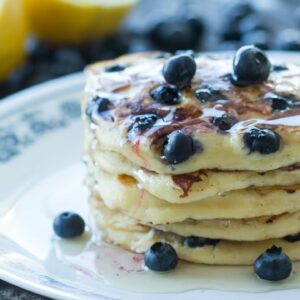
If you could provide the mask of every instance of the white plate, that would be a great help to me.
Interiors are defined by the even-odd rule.
[[[245,299],[280,299],[284,296],[293,299],[300,298],[300,266],[296,265],[294,276],[284,283],[270,284],[257,279],[250,267],[227,267],[197,266],[181,263],[175,271],[163,274],[146,271],[142,268],[142,257],[109,245],[95,243],[95,238],[89,229],[82,238],[71,241],[62,241],[54,237],[52,231],[52,222],[55,215],[65,210],[76,210],[88,220],[87,209],[87,194],[82,185],[84,174],[84,165],[80,162],[83,136],[79,103],[84,82],[83,74],[76,74],[46,83],[9,97],[0,104],[0,278],[11,283],[40,294],[57,299],[87,300],[98,299],[220,299],[231,299],[238,297]],[[281,60],[299,60],[300,56],[295,55],[277,54]]]

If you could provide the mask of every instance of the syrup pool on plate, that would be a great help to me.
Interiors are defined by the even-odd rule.
[[[100,242],[98,234],[92,233],[91,227],[93,226],[88,217],[88,194],[83,185],[85,170],[84,166],[78,163],[46,178],[41,181],[29,183],[21,193],[17,195],[18,199],[9,209],[6,204],[5,211],[0,209],[3,213],[0,219],[0,234],[11,240],[31,256],[42,262],[48,273],[57,280],[64,280],[65,277],[78,279],[78,284],[84,286],[88,283],[89,287],[97,291],[100,285],[110,286],[117,289],[146,293],[170,293],[201,289],[212,289],[228,291],[263,292],[278,289],[285,289],[300,288],[300,264],[295,262],[293,274],[288,280],[277,283],[262,281],[255,276],[252,266],[216,266],[193,264],[181,261],[175,270],[164,273],[156,273],[145,269],[143,263],[143,255],[132,253],[115,246]],[[63,240],[55,237],[52,230],[52,223],[55,216],[65,210],[70,210],[80,213],[88,222],[89,228],[82,237],[71,240]]]

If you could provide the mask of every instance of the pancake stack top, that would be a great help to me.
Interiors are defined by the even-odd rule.
[[[300,259],[300,244],[298,234],[300,230],[300,100],[300,67],[295,65],[272,65],[264,53],[253,46],[245,46],[238,51],[234,58],[202,56],[187,52],[172,56],[166,53],[146,53],[123,56],[115,60],[98,63],[88,67],[86,71],[88,78],[82,107],[86,128],[85,151],[88,164],[87,184],[91,192],[92,211],[104,239],[138,252],[144,252],[156,241],[166,241],[175,248],[179,257],[194,262],[217,264],[251,264],[261,252],[274,245],[283,247],[292,259]]]

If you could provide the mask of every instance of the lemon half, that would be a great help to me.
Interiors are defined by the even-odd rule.
[[[118,27],[123,18],[138,0],[24,0],[26,10],[30,24],[31,31],[40,38],[51,43],[60,44],[77,44],[107,36],[114,32]]]
[[[0,0],[0,39],[1,43],[0,52],[0,81],[3,81],[11,71],[19,66],[23,61],[25,57],[24,42],[26,37],[27,29],[26,22],[22,5],[22,0]]]

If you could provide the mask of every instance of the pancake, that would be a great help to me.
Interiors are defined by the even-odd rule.
[[[96,96],[109,99],[111,108],[103,113],[91,113],[91,120],[85,118],[93,133],[103,149],[120,153],[136,165],[161,174],[183,174],[205,169],[232,170],[247,170],[263,172],[289,166],[300,162],[300,131],[299,110],[300,68],[296,65],[287,65],[287,69],[279,72],[274,69],[265,83],[253,85],[241,88],[232,84],[228,75],[232,69],[232,59],[207,56],[196,57],[197,71],[190,87],[181,91],[179,105],[164,105],[152,100],[150,93],[157,86],[165,83],[161,72],[167,58],[158,58],[157,53],[144,53],[124,56],[116,60],[97,63],[87,68],[86,73],[88,77],[83,104],[83,112],[88,107]],[[162,150],[169,134],[179,129],[185,134],[191,137],[195,146],[195,153],[186,160],[177,164],[166,163],[162,156]],[[254,128],[268,128],[277,134],[280,140],[280,147],[276,152],[265,154],[249,150],[244,141],[244,133]],[[132,129],[134,118],[145,114],[155,114],[158,118],[151,128],[140,134],[136,134]],[[290,103],[289,108],[282,111],[272,110],[272,103],[264,97],[271,92],[286,96]],[[211,119],[225,114],[233,116],[238,122],[229,130],[223,131],[211,123]],[[196,98],[194,90],[200,87],[216,90],[220,96],[216,101],[203,103]],[[105,68],[113,64],[127,65],[125,69],[119,72],[106,72]]]
[[[300,166],[294,166],[290,168],[282,169],[260,173],[248,171],[229,171],[201,170],[193,173],[174,175],[160,174],[143,169],[133,164],[123,156],[115,152],[103,151],[95,149],[89,151],[89,157],[98,167],[107,172],[117,175],[127,175],[133,177],[139,184],[145,190],[158,198],[165,200],[172,203],[186,203],[203,200],[210,197],[216,196],[221,193],[223,194],[230,191],[243,189],[251,187],[280,186],[289,192],[293,191],[285,186],[297,185],[300,181]]]
[[[117,210],[139,221],[155,224],[177,223],[188,219],[201,220],[224,219],[241,219],[272,215],[279,215],[287,212],[292,213],[300,210],[300,186],[289,187],[294,193],[290,193],[282,189],[266,188],[241,190],[225,193],[220,196],[216,196],[189,203],[177,204],[170,203],[154,196],[138,186],[137,182],[131,177],[124,175],[114,175],[97,169],[97,174],[93,177],[98,182],[90,187],[96,197],[102,198],[106,206],[113,210]]]
[[[114,212],[106,208],[101,201],[91,198],[92,213],[94,217],[96,227],[100,232],[102,239],[138,253],[143,253],[153,244],[158,241],[165,241],[172,245],[176,251],[179,258],[195,263],[226,265],[252,265],[258,256],[267,249],[273,246],[282,247],[284,252],[293,260],[300,260],[300,241],[296,242],[289,242],[283,239],[273,239],[261,241],[249,242],[243,242],[220,240],[216,245],[212,246],[197,247],[193,248],[184,245],[180,236],[168,233],[163,233],[147,226],[141,225],[128,217],[119,213]]]

